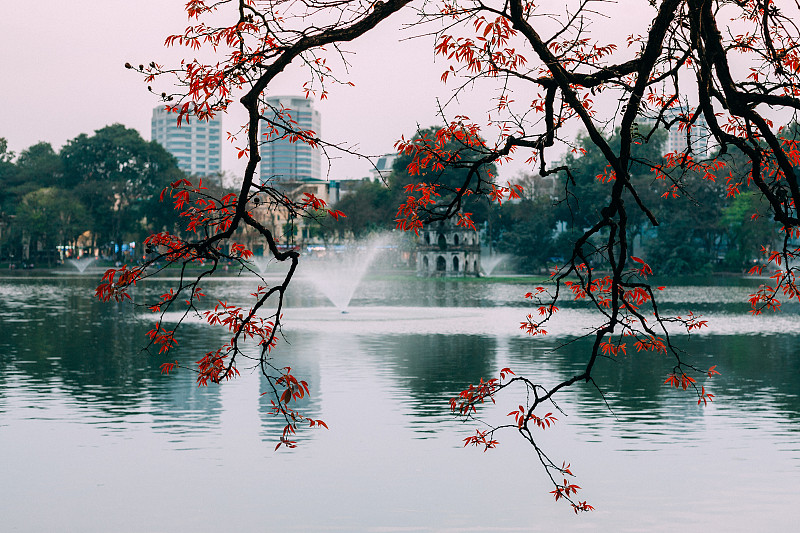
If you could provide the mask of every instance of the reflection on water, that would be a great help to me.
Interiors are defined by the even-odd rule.
[[[495,373],[496,363],[496,339],[472,335],[460,335],[429,334],[425,335],[392,335],[371,337],[362,341],[360,349],[389,371],[394,390],[393,398],[408,411],[410,428],[422,433],[438,432],[440,422],[446,422],[452,418],[446,408],[450,399],[458,394],[461,389],[458,384],[470,384]]]
[[[221,387],[198,388],[188,370],[161,377],[157,366],[164,360],[141,351],[151,317],[130,306],[98,303],[91,298],[94,278],[64,277],[0,278],[0,450],[6,459],[0,511],[9,530],[242,530],[441,531],[550,531],[588,528],[605,531],[667,531],[675,522],[715,530],[748,530],[759,525],[788,531],[798,518],[794,500],[800,491],[800,328],[791,309],[779,316],[750,317],[741,301],[751,289],[751,281],[711,289],[689,285],[665,290],[663,306],[679,312],[700,308],[712,320],[709,332],[678,339],[700,369],[716,364],[723,373],[709,384],[717,398],[708,408],[698,407],[690,396],[662,384],[670,363],[659,355],[633,352],[599,362],[594,373],[599,389],[585,384],[558,397],[558,425],[540,437],[554,459],[573,463],[585,496],[599,511],[576,518],[548,498],[549,487],[529,450],[511,433],[499,435],[502,446],[489,454],[461,447],[462,439],[475,429],[451,418],[446,401],[462,388],[507,366],[547,385],[581,370],[589,342],[579,338],[591,318],[579,304],[567,305],[545,340],[522,337],[516,326],[526,311],[522,298],[527,286],[493,281],[366,281],[360,286],[350,314],[340,314],[309,286],[297,286],[285,316],[287,341],[277,352],[276,366],[289,366],[313,388],[302,409],[332,428],[301,433],[297,450],[272,452],[283,423],[269,414],[268,384],[253,370],[242,368],[242,378]],[[189,322],[174,357],[189,359],[224,341],[223,333]],[[245,304],[248,289],[233,279],[215,283],[204,292]],[[508,395],[480,414],[501,421],[521,400]],[[135,300],[163,291],[164,284],[153,281],[140,288]]]

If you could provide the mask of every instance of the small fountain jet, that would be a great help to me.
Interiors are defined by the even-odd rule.
[[[84,257],[86,256],[75,259],[71,259],[67,260],[80,272],[78,273],[83,273],[90,264],[96,260],[92,257]]]
[[[388,242],[388,236],[379,236],[364,243],[352,246],[341,252],[329,255],[317,261],[309,261],[304,267],[306,276],[315,286],[324,295],[343,313],[347,313],[347,309],[359,284],[379,252]]]

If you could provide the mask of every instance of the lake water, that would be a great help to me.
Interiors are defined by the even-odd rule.
[[[363,531],[386,532],[423,531],[795,531],[800,515],[800,324],[797,307],[788,306],[781,315],[748,316],[746,298],[753,283],[733,280],[723,287],[676,285],[663,294],[663,308],[684,314],[689,309],[704,314],[712,326],[701,334],[679,340],[701,368],[716,364],[722,373],[709,384],[717,400],[703,409],[690,394],[669,389],[663,382],[670,366],[663,357],[633,353],[599,363],[595,377],[604,390],[610,411],[593,388],[579,386],[560,394],[557,426],[541,434],[541,444],[554,460],[570,462],[584,498],[597,510],[577,516],[548,493],[552,488],[531,450],[514,432],[499,434],[500,448],[486,452],[461,445],[477,426],[456,421],[449,413],[448,399],[468,385],[505,367],[550,384],[580,369],[589,345],[580,341],[554,353],[554,346],[580,335],[593,318],[580,307],[566,305],[545,339],[525,337],[517,327],[528,311],[523,296],[531,287],[523,282],[368,279],[361,284],[349,314],[338,313],[310,285],[295,284],[285,316],[287,341],[279,345],[278,357],[312,384],[306,410],[331,428],[301,432],[298,449],[273,451],[281,426],[268,412],[264,382],[257,373],[243,369],[241,378],[225,385],[197,388],[189,371],[160,376],[161,358],[140,352],[152,317],[126,305],[98,303],[92,296],[98,272],[82,276],[62,274],[0,277],[0,515],[3,531]],[[188,322],[175,357],[191,357],[222,341],[222,332]],[[251,287],[234,277],[205,286],[207,294],[245,303]],[[481,414],[499,422],[523,400],[511,395]],[[168,287],[169,279],[139,287],[137,301]]]

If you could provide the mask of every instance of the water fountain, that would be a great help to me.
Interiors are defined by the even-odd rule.
[[[76,259],[71,259],[67,260],[81,273],[84,273],[88,266],[95,261],[95,258],[93,257],[84,256]]]
[[[254,256],[248,260],[257,269],[259,273],[263,275],[272,261],[270,257],[261,255],[257,256]]]
[[[327,255],[318,259],[310,258],[302,265],[304,277],[332,302],[335,307],[345,314],[357,287],[378,254],[389,242],[389,235],[380,235],[363,242],[354,244],[340,251],[329,251]]]
[[[486,276],[491,276],[496,267],[511,256],[507,254],[495,254],[497,255],[485,256],[481,256],[481,267],[483,271]]]

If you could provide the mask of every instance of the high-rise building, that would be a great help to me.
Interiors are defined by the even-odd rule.
[[[694,123],[687,138],[687,132],[685,127],[681,127],[681,122],[676,120],[667,131],[667,136],[663,149],[665,153],[686,151],[690,141],[692,149],[692,156],[697,159],[708,157],[711,151],[711,135],[704,116],[701,114]],[[679,115],[689,112],[681,108],[671,108],[664,112],[664,120],[668,123],[674,121]],[[640,117],[639,122],[642,126],[651,128],[655,121],[653,117]],[[639,133],[646,134],[650,131],[644,129]]]
[[[275,111],[269,116],[275,125],[267,125],[262,123],[261,134],[262,143],[260,147],[261,161],[260,174],[262,182],[300,182],[313,181],[322,179],[321,162],[321,151],[300,140],[293,140],[286,135],[289,130],[280,124],[285,124],[295,130],[313,131],[318,138],[321,133],[321,115],[313,106],[313,101],[302,96],[273,96],[266,99],[267,103],[276,110],[283,113],[280,117]],[[270,131],[271,127],[278,131]]]
[[[199,176],[215,175],[221,173],[221,152],[222,132],[221,119],[219,115],[213,119],[206,121],[193,117],[189,120],[183,121],[179,128],[177,124],[177,115],[167,112],[164,104],[153,109],[151,124],[151,131],[152,139],[160,144],[177,159],[179,168],[190,175]]]

